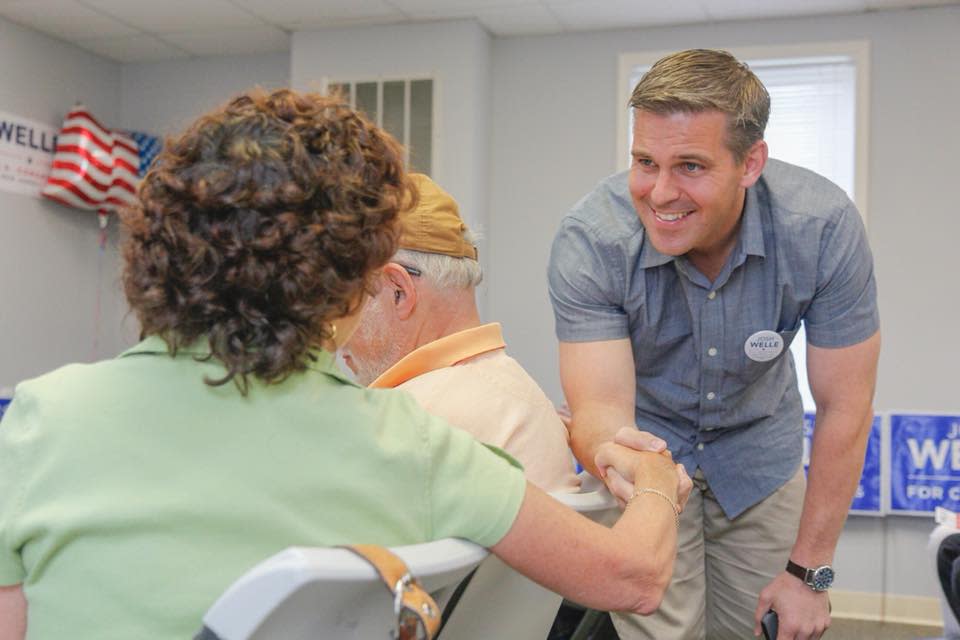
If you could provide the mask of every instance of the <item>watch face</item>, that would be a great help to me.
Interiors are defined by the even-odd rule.
[[[834,572],[832,568],[828,566],[821,566],[814,571],[812,576],[811,585],[812,588],[817,591],[823,591],[828,589],[832,585],[834,578]]]

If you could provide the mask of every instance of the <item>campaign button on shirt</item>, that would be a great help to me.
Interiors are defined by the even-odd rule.
[[[748,337],[744,344],[744,350],[748,358],[757,362],[764,362],[772,360],[781,354],[784,347],[784,342],[781,336],[774,331],[768,330],[761,330]]]

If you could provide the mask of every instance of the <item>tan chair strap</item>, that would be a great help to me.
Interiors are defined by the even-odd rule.
[[[420,638],[431,640],[436,634],[440,624],[440,612],[435,602],[418,581],[412,576],[403,560],[386,548],[378,545],[361,544],[343,546],[363,558],[374,567],[387,588],[394,597],[394,610],[397,617],[396,639],[401,640],[416,640]],[[421,627],[425,635],[417,635]]]

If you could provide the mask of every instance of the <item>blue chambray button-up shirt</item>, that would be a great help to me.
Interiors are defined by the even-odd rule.
[[[872,336],[879,327],[873,264],[862,220],[844,191],[815,173],[770,159],[759,181],[747,191],[738,241],[717,279],[712,283],[685,258],[663,255],[648,242],[629,195],[626,171],[605,179],[564,217],[550,256],[549,285],[558,338],[565,343],[630,338],[636,369],[636,420],[638,427],[661,436],[691,474],[699,466],[727,516],[732,518],[772,493],[795,473],[802,457],[802,407],[790,344],[803,321],[809,343],[825,348],[854,345]],[[761,330],[778,333],[784,345],[777,358],[761,362],[747,356],[746,340]]]

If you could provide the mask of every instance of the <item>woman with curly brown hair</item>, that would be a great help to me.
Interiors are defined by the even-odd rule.
[[[65,367],[19,386],[0,430],[0,638],[185,638],[199,627],[202,614],[224,588],[249,567],[287,546],[365,542],[396,546],[456,535],[490,547],[510,565],[561,593],[598,608],[649,611],[656,607],[671,573],[676,537],[674,519],[690,485],[667,456],[609,448],[597,466],[634,466],[638,492],[613,530],[589,522],[531,486],[509,459],[423,412],[403,392],[361,389],[338,371],[332,353],[349,338],[378,269],[395,252],[397,211],[414,203],[417,195],[402,166],[403,150],[390,136],[334,98],[284,91],[246,93],[202,118],[166,147],[140,187],[138,204],[125,214],[125,291],[146,339],[114,360]]]

